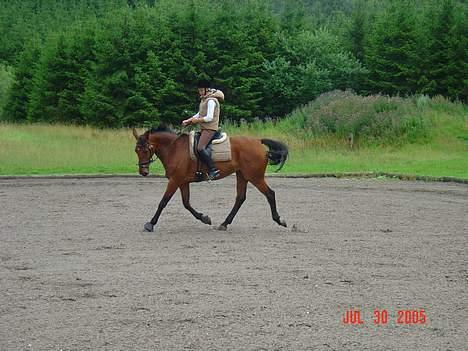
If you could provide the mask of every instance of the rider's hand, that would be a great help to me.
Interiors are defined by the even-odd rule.
[[[185,126],[186,126],[192,123],[191,119],[187,119],[183,121],[182,120],[182,125]]]

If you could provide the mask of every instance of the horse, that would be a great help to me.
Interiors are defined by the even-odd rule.
[[[180,189],[183,205],[195,218],[208,225],[212,224],[210,217],[195,210],[190,203],[190,183],[200,181],[196,178],[197,162],[191,159],[189,153],[189,135],[185,133],[178,134],[163,125],[146,131],[140,136],[133,127],[133,135],[136,140],[135,151],[138,157],[139,175],[148,177],[150,164],[155,161],[154,156],[160,160],[165,170],[165,174],[168,181],[165,192],[152,219],[144,225],[144,231],[153,232],[161,213],[176,191]],[[220,175],[216,180],[221,179],[236,172],[237,183],[236,187],[237,193],[234,206],[224,221],[217,229],[225,231],[232,222],[238,211],[246,199],[246,191],[248,182],[254,185],[266,198],[270,206],[273,220],[281,226],[287,227],[286,223],[277,212],[275,193],[266,183],[265,174],[267,164],[279,165],[277,171],[282,168],[288,157],[288,148],[283,143],[269,139],[263,139],[241,136],[234,136],[230,138],[231,150],[231,161],[215,162],[216,168],[220,171]]]

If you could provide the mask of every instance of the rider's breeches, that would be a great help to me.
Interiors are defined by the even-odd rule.
[[[201,131],[201,135],[198,143],[197,150],[198,151],[204,150],[208,144],[212,139],[216,131],[212,130],[204,129]]]

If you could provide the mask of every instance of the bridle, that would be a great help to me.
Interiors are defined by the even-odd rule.
[[[137,163],[137,164],[139,167],[148,165],[148,166],[152,163],[156,161],[157,157],[154,150],[153,146],[149,143],[147,142],[144,146],[149,152],[150,153],[150,157],[148,161],[142,162]],[[152,158],[155,157],[155,159]]]

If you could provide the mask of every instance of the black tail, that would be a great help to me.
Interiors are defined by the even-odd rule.
[[[274,172],[278,172],[282,168],[286,161],[288,156],[288,149],[286,145],[280,142],[269,139],[261,139],[261,143],[265,145],[269,148],[267,155],[270,165],[279,165],[279,168]]]

